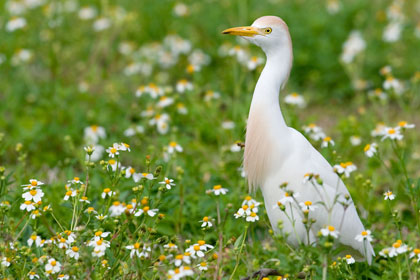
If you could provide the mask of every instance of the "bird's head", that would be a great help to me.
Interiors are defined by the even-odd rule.
[[[262,48],[267,54],[285,44],[291,45],[290,35],[286,24],[281,18],[274,16],[264,16],[255,20],[251,26],[236,27],[227,29],[222,32],[224,34],[236,35],[241,37]]]

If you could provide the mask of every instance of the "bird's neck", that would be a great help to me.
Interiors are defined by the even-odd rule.
[[[287,149],[288,134],[288,129],[281,112],[279,104],[279,92],[286,82],[289,75],[292,62],[292,55],[291,44],[287,44],[287,46],[279,47],[274,54],[266,51],[267,57],[267,62],[257,83],[253,96],[247,126],[245,145],[244,160],[243,164],[248,180],[250,188],[253,189],[258,186],[262,186],[267,174],[274,171],[269,168],[278,167],[272,161],[273,159],[278,160]],[[276,157],[271,156],[275,153]]]
[[[269,118],[275,121],[276,124],[280,126],[286,126],[285,122],[280,109],[279,102],[279,93],[281,88],[283,88],[286,83],[289,76],[292,64],[292,53],[291,44],[284,44],[274,51],[266,51],[267,61],[258,81],[254,92],[251,105],[250,114],[258,112],[264,111],[270,114]]]

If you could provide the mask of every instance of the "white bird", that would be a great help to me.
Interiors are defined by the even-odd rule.
[[[359,242],[355,237],[366,231],[358,215],[347,188],[328,162],[310,143],[301,133],[286,124],[279,105],[279,92],[287,82],[291,70],[293,57],[291,39],[287,25],[281,18],[274,16],[266,16],[256,19],[251,26],[226,29],[222,33],[241,36],[252,43],[262,48],[266,55],[267,61],[254,90],[247,123],[244,158],[243,164],[247,177],[250,190],[261,189],[270,222],[275,232],[279,233],[278,222],[282,222],[284,232],[288,233],[288,242],[295,246],[302,244],[314,244],[317,240],[318,232],[328,227],[338,233],[338,240],[345,248],[344,254],[350,254],[359,260],[367,259],[370,265],[374,251],[369,241]],[[299,203],[310,201],[317,208],[309,212],[309,219],[316,219],[308,232],[303,222],[304,217],[303,211],[299,208]],[[290,202],[285,204],[285,212],[275,205],[286,196],[291,193],[300,193]],[[317,181],[309,178],[321,178]]]

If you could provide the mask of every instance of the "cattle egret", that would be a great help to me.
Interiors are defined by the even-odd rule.
[[[272,228],[279,234],[278,222],[282,222],[284,232],[288,233],[288,242],[294,246],[302,244],[313,244],[317,241],[319,232],[330,230],[333,236],[337,236],[339,242],[345,249],[342,254],[352,254],[358,261],[367,260],[370,265],[374,252],[369,240],[359,241],[354,238],[366,232],[346,187],[331,165],[309,142],[301,133],[286,124],[279,105],[279,91],[286,84],[291,70],[293,54],[291,38],[286,23],[278,17],[272,16],[265,16],[255,20],[251,26],[226,29],[223,34],[237,35],[262,48],[266,55],[267,61],[254,90],[247,125],[244,158],[244,169],[247,175],[248,182],[251,192],[259,186],[263,194],[266,208]],[[309,215],[309,219],[316,219],[309,230],[304,223],[305,215]],[[298,205],[314,205],[309,214],[304,212]],[[279,201],[283,201],[283,210],[276,206]],[[282,199],[289,196],[290,200]]]

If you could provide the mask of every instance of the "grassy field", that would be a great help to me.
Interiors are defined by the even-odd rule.
[[[419,145],[420,107],[420,3],[414,0],[400,1],[324,0],[320,1],[250,0],[219,1],[119,0],[4,0],[0,5],[0,279],[240,279],[263,267],[279,269],[283,276],[270,279],[418,279],[420,254],[420,149]],[[224,28],[251,24],[255,18],[269,14],[282,17],[288,24],[293,42],[294,64],[288,85],[280,94],[281,107],[287,123],[303,133],[332,165],[350,163],[358,168],[349,177],[343,176],[365,227],[371,231],[376,255],[371,266],[364,262],[351,263],[352,257],[336,257],[339,250],[331,237],[321,237],[315,246],[289,247],[283,234],[274,234],[266,214],[260,192],[248,194],[247,183],[241,168],[246,121],[254,87],[265,62],[264,52],[242,40],[220,34]],[[234,216],[245,203],[259,208],[257,215]]]

